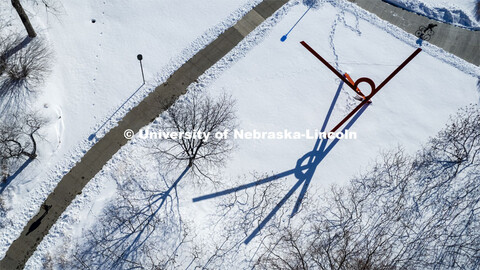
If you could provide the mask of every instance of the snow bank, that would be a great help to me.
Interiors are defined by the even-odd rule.
[[[1,195],[1,199],[6,203],[7,214],[0,218],[0,224],[9,224],[4,227],[0,226],[0,259],[4,256],[9,246],[18,236],[27,222],[38,212],[40,206],[62,178],[81,158],[91,146],[121,119],[133,107],[175,70],[249,11],[259,0],[210,1],[206,3],[195,1],[143,1],[141,5],[134,1],[111,2],[90,0],[86,1],[63,1],[58,15],[46,12],[43,6],[30,5],[27,1],[24,5],[40,37],[47,40],[54,50],[55,60],[52,72],[41,89],[32,107],[47,115],[51,115],[54,120],[43,132],[53,135],[45,138],[45,147],[39,146],[39,157],[15,178]],[[12,27],[24,33],[23,25],[9,2],[1,1],[0,14]],[[136,56],[140,52],[144,57],[143,65],[147,84],[140,88],[142,80],[138,61]],[[90,140],[92,133],[96,135],[94,139]]]
[[[379,83],[414,50],[416,38],[349,3],[342,4],[331,1],[320,9],[310,12],[291,34],[286,42],[280,43],[280,37],[285,34],[306,10],[304,5],[288,6],[260,26],[198,80],[198,84],[191,86],[189,90],[196,89],[217,94],[227,90],[237,99],[239,120],[243,129],[282,130],[286,128],[293,130],[302,130],[306,128],[317,128],[321,125],[339,82],[324,66],[298,43],[304,39],[318,52],[342,71],[348,71],[356,79],[365,75]],[[332,183],[346,183],[351,176],[367,167],[380,151],[401,144],[410,152],[414,151],[432,135],[442,128],[449,116],[459,107],[478,100],[479,96],[476,86],[480,72],[478,68],[434,46],[426,44],[423,52],[376,96],[374,102],[354,126],[360,137],[356,142],[342,141],[324,161],[312,180],[312,189],[322,190]],[[64,243],[81,241],[81,233],[95,222],[95,213],[100,213],[105,201],[114,194],[104,194],[103,190],[114,190],[111,178],[112,172],[121,172],[129,168],[121,168],[122,161],[129,156],[136,143],[135,139],[117,153],[112,161],[94,178],[53,227],[27,265],[32,269],[38,269],[48,254],[64,248],[60,246]],[[268,173],[284,171],[293,167],[297,159],[312,149],[313,142],[308,140],[288,141],[250,141],[238,141],[239,147],[228,163],[222,179],[235,179],[239,176],[253,172]],[[213,191],[207,187],[198,190],[188,184],[178,189],[186,194],[181,202],[183,215],[197,219],[197,234],[205,234],[200,228],[208,227],[199,216],[214,212],[215,200],[201,203],[192,203],[191,198]],[[347,89],[343,89],[329,127],[338,121],[356,104]],[[88,223],[81,219],[88,216],[91,209],[94,213]],[[292,175],[288,180],[295,180]]]
[[[480,30],[480,26],[479,22],[475,20],[474,10],[475,0],[459,0],[455,1],[441,0],[382,0],[393,5],[403,8],[432,19],[477,31]]]

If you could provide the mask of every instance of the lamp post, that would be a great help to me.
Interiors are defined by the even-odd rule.
[[[137,57],[138,61],[139,59],[142,75],[143,82],[145,85],[145,80],[143,68],[142,62],[143,58],[142,54],[138,54]]]

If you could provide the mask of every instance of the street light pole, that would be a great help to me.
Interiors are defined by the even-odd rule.
[[[143,84],[145,84],[145,80],[143,68],[142,62],[143,58],[142,54],[138,54],[137,57],[137,58],[140,62],[140,65],[142,74]]]

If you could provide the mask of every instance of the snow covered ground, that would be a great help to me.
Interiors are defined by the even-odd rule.
[[[7,220],[11,225],[0,230],[0,251],[2,255],[61,177],[93,142],[87,140],[142,83],[135,54],[143,53],[147,81],[165,77],[251,7],[252,1],[210,1],[206,3],[151,0],[140,6],[123,0],[122,5],[96,1],[64,2],[65,14],[55,18],[40,11],[35,22],[44,26],[41,34],[47,37],[54,47],[56,56],[55,68],[38,102],[38,107],[45,105],[61,117],[55,125],[59,133],[48,137],[55,146],[48,154],[40,153],[39,161],[29,166],[8,188],[2,195],[11,200]],[[237,100],[240,128],[245,130],[280,131],[286,129],[297,131],[320,128],[340,82],[331,72],[298,42],[304,40],[339,70],[349,73],[353,78],[370,77],[377,85],[416,49],[416,38],[349,3],[329,1],[317,9],[312,9],[289,35],[285,43],[279,40],[306,10],[304,5],[293,2],[251,34],[233,51],[207,72],[194,87],[217,95],[222,92],[231,93]],[[480,69],[429,44],[424,44],[422,53],[416,58],[376,95],[372,104],[351,128],[359,135],[356,141],[340,141],[317,169],[310,190],[321,192],[331,184],[342,184],[369,166],[380,151],[401,145],[409,152],[414,152],[446,123],[449,116],[465,105],[479,102],[478,81]],[[81,241],[84,232],[94,223],[108,201],[116,195],[115,179],[125,177],[133,169],[143,170],[147,180],[155,181],[156,165],[136,146],[144,144],[135,138],[91,181],[53,227],[27,265],[28,269],[41,269],[46,258],[58,252],[71,252],[71,243]],[[238,148],[229,160],[221,178],[228,180],[253,172],[273,174],[294,168],[297,160],[312,149],[314,140],[237,140]],[[183,194],[180,204],[182,213],[192,219],[199,235],[211,233],[199,229],[207,226],[208,215],[213,213],[216,199],[192,204],[192,197],[215,191],[209,185],[194,188],[186,182],[178,188]],[[327,129],[331,128],[357,104],[351,91],[344,87],[337,102]],[[111,121],[116,121],[149,90],[146,86]],[[109,123],[99,131],[99,136],[113,124]],[[134,169],[131,164],[142,164]]]
[[[406,9],[428,17],[440,21],[452,24],[474,30],[480,30],[480,23],[476,18],[475,11],[475,7],[479,0],[458,0],[454,1],[444,0],[384,0],[384,1]]]
[[[31,106],[50,119],[50,123],[42,132],[45,138],[38,151],[39,157],[13,180],[1,195],[9,212],[0,223],[8,225],[0,229],[0,257],[3,257],[9,245],[20,233],[26,223],[38,210],[41,204],[65,173],[74,165],[96,140],[88,140],[94,132],[99,137],[121,118],[125,112],[151,91],[157,82],[165,79],[183,63],[249,10],[258,0],[210,1],[206,3],[195,1],[161,1],[147,0],[140,3],[125,1],[62,1],[58,14],[46,13],[43,6],[25,6],[40,36],[48,40],[53,49],[55,58],[52,72]],[[13,27],[24,33],[23,27],[10,2],[3,1],[0,5],[3,19],[9,19]],[[143,62],[147,84],[141,88],[142,80],[139,63],[136,56],[140,53],[144,55]]]

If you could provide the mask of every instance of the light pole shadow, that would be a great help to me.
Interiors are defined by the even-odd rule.
[[[123,103],[113,112],[111,116],[107,118],[105,122],[93,133],[88,137],[88,140],[91,141],[95,138],[96,138],[97,133],[110,121],[113,117],[129,100],[136,95],[139,90],[145,85],[145,80],[138,89],[130,96],[126,99],[124,103]]]

